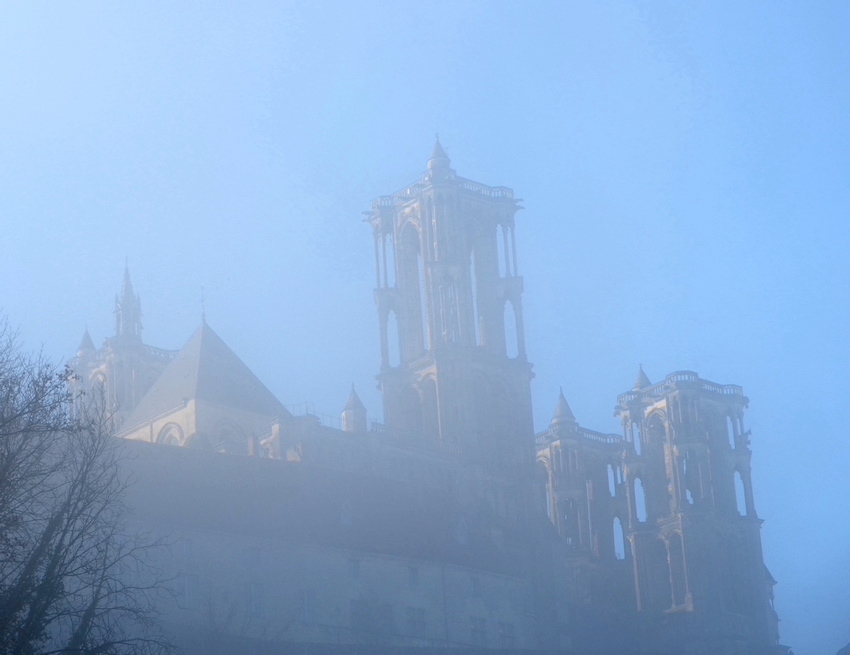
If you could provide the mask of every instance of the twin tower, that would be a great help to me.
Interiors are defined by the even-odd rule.
[[[620,647],[634,642],[647,651],[728,654],[785,652],[778,644],[778,621],[772,602],[774,581],[765,567],[750,475],[749,433],[742,422],[747,400],[739,386],[714,384],[691,372],[674,373],[656,385],[641,371],[633,390],[619,396],[616,411],[622,422],[623,435],[604,434],[580,427],[562,394],[550,428],[534,435],[530,387],[533,372],[525,350],[522,301],[523,279],[519,277],[514,230],[519,201],[508,188],[486,186],[458,176],[438,141],[422,178],[406,188],[373,201],[368,220],[373,229],[382,362],[379,377],[388,429],[402,439],[452,452],[479,471],[476,477],[513,495],[518,505],[526,504],[526,528],[535,529],[534,515],[546,516],[559,545],[554,546],[543,533],[536,540],[533,568],[551,567],[540,579],[561,580],[549,593],[570,620],[574,647],[597,648],[617,632]]]
[[[530,387],[532,368],[525,355],[522,302],[523,281],[518,272],[514,231],[514,216],[521,207],[509,188],[487,186],[457,176],[438,141],[422,179],[394,194],[375,199],[368,219],[375,233],[376,299],[379,314],[382,362],[379,379],[384,401],[385,423],[401,436],[476,456],[493,472],[508,474],[533,461],[533,430]]]

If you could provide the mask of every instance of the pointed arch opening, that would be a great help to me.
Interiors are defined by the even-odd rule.
[[[638,522],[645,523],[647,520],[647,505],[645,492],[643,483],[640,477],[636,477],[633,484],[634,490],[635,514]]]
[[[746,493],[746,489],[743,478],[739,470],[735,470],[734,475],[735,499],[737,512],[741,516],[748,516]]]
[[[613,520],[613,533],[614,555],[617,560],[626,560],[626,541],[622,523],[619,517],[615,517]]]
[[[425,272],[422,257],[420,232],[411,222],[403,228],[399,241],[397,271],[401,305],[399,318],[403,321],[404,337],[401,344],[406,356],[411,359],[418,357],[426,347],[427,304],[425,300]]]
[[[169,423],[161,429],[157,437],[156,442],[162,444],[176,446],[182,445],[183,439],[183,431],[176,423]]]
[[[612,498],[616,496],[617,481],[615,471],[613,465],[609,463],[607,467],[608,479],[608,486],[609,494]]]
[[[735,422],[732,416],[727,416],[726,422],[726,426],[727,436],[728,442],[731,449],[736,449],[736,429]]]
[[[647,422],[646,433],[646,443],[657,447],[663,445],[666,440],[666,431],[664,419],[662,415],[658,413],[653,413]]]

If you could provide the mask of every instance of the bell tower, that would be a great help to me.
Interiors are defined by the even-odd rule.
[[[534,451],[530,390],[532,367],[527,360],[524,339],[522,304],[523,281],[518,272],[514,231],[519,202],[509,188],[487,186],[458,176],[438,140],[421,179],[396,193],[374,199],[368,219],[375,238],[376,296],[381,338],[381,370],[378,378],[382,392],[386,427],[400,438],[478,458],[496,471],[519,462],[530,462]]]
[[[764,564],[760,534],[761,521],[756,514],[751,481],[750,431],[744,429],[744,411],[748,403],[740,386],[715,384],[689,371],[675,372],[654,386],[642,370],[632,390],[619,396],[616,412],[622,421],[626,445],[623,458],[628,506],[627,536],[631,553],[638,608],[649,631],[661,621],[669,628],[661,632],[669,642],[653,644],[653,649],[698,652],[700,647],[722,654],[753,652],[778,644],[778,620],[772,604],[774,582]]]

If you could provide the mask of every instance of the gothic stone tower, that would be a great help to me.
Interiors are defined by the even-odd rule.
[[[486,186],[457,176],[438,140],[423,178],[397,193],[374,200],[368,219],[374,230],[377,285],[375,294],[380,322],[382,363],[379,379],[387,428],[410,441],[455,452],[463,457],[476,460],[493,475],[512,475],[531,466],[534,451],[530,390],[532,367],[526,358],[521,301],[524,281],[518,276],[513,218],[520,207],[510,188]]]
[[[750,470],[749,432],[744,429],[743,414],[748,402],[739,386],[712,383],[691,372],[676,372],[654,386],[642,371],[632,391],[619,395],[616,413],[621,419],[628,446],[622,458],[629,508],[626,532],[635,579],[637,607],[644,620],[645,642],[660,651],[733,654],[771,652],[778,642],[777,618],[772,605],[772,579],[764,565],[760,535],[761,520],[756,516]]]
[[[69,363],[77,377],[73,385],[73,391],[93,400],[103,399],[111,416],[113,430],[118,430],[174,355],[173,352],[152,347],[142,342],[142,316],[140,299],[133,287],[129,270],[126,265],[121,293],[115,297],[115,335],[107,339],[101,349],[96,349],[87,329],[84,334],[75,358]]]

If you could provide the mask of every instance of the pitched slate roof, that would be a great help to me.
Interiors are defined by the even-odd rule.
[[[267,416],[271,418],[289,416],[289,412],[242,361],[208,325],[205,321],[183,348],[169,364],[125,422],[125,430],[143,425],[157,417],[181,406],[188,400],[199,400]]]

